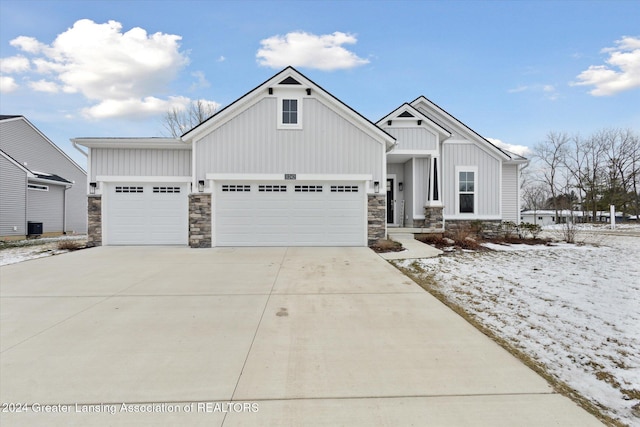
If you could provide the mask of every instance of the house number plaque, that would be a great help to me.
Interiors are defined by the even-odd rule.
[[[296,174],[285,174],[284,177],[285,180],[296,180]]]

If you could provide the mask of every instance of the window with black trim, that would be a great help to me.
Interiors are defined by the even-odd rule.
[[[356,185],[335,185],[331,186],[331,192],[358,192],[358,186]]]
[[[258,191],[261,192],[285,192],[288,190],[287,189],[286,185],[259,185],[259,187]]]
[[[143,193],[143,187],[139,186],[116,186],[115,188],[115,192],[118,193]]]
[[[294,191],[297,192],[322,192],[323,190],[323,186],[321,185],[295,185]]]
[[[222,191],[225,192],[250,192],[250,185],[240,185],[228,184],[230,185],[224,184],[226,185],[222,185]]]
[[[282,124],[298,124],[298,99],[282,99]]]

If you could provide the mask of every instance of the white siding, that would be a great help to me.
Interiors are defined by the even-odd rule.
[[[102,175],[117,176],[191,176],[191,150],[179,149],[126,149],[92,148],[91,153],[91,181],[95,181],[96,176]]]
[[[427,200],[429,169],[430,158],[416,158],[414,165],[414,217],[418,217],[422,218],[424,215],[424,207]]]
[[[444,214],[448,216],[456,215],[455,208],[455,200],[457,196],[455,171],[457,166],[475,166],[478,170],[476,181],[476,211],[473,216],[499,218],[500,214],[500,172],[501,168],[500,161],[475,145],[471,142],[467,143],[458,142],[454,143],[445,143],[443,147],[442,166],[442,195],[444,203]]]
[[[504,221],[512,221],[516,223],[520,223],[519,206],[519,194],[518,165],[503,165],[502,170],[502,212]]]
[[[0,236],[17,236],[26,234],[26,195],[27,181],[26,172],[15,165],[4,157],[0,155]],[[16,226],[16,230],[12,229]]]
[[[67,191],[67,232],[87,233],[87,220],[86,173],[63,154],[30,125],[22,119],[0,120],[0,148],[21,164],[26,162],[29,170],[56,174],[75,183],[71,189]]]
[[[393,127],[385,127],[385,131],[393,136],[397,139],[397,144],[394,150],[436,150],[437,146],[437,140],[436,135],[428,131],[427,129],[418,127],[409,128]]]
[[[277,109],[276,98],[265,98],[260,101],[214,131],[195,143],[196,155],[196,180],[205,179],[205,173],[232,173],[283,174],[287,173],[306,174],[373,174],[373,180],[383,181],[384,151],[380,143],[369,136],[345,119],[315,99],[305,97],[304,104],[303,126],[301,130],[277,130]]]
[[[49,191],[28,190],[28,208],[27,221],[38,222],[43,222],[43,233],[57,233],[63,231],[64,211],[64,186],[53,185],[49,185]]]
[[[405,176],[404,194],[405,200],[405,223],[412,224],[414,208],[414,200],[413,196],[414,192],[414,160],[410,159],[404,164]]]

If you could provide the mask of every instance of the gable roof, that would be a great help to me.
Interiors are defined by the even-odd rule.
[[[80,166],[67,154],[36,127],[28,120],[24,116],[18,115],[2,115],[0,118],[0,122],[5,121],[22,120],[34,130],[44,140],[48,143],[59,152],[74,166],[86,175],[86,171]]]
[[[448,120],[458,128],[464,136],[485,146],[490,151],[497,155],[504,160],[508,161],[523,162],[527,160],[524,157],[516,155],[498,147],[482,136],[458,119],[452,115],[435,103],[422,95],[410,103],[414,107],[422,103],[429,108],[444,116]]]
[[[29,181],[34,181],[60,185],[73,185],[74,183],[58,175],[41,172],[32,171],[22,164],[21,164],[15,159],[7,153],[0,149],[0,156],[6,158],[7,160],[25,173]]]
[[[245,109],[261,100],[269,88],[281,85],[298,85],[310,90],[333,109],[339,112],[366,133],[375,138],[385,142],[388,150],[395,145],[395,138],[377,126],[372,122],[331,94],[291,66],[288,66],[232,103],[223,108],[208,119],[182,135],[181,139],[186,142],[193,141],[217,128],[231,119]]]
[[[399,118],[405,119],[406,118],[414,118],[417,120],[422,120],[428,122],[441,134],[447,138],[453,134],[444,127],[415,108],[408,103],[404,103],[381,119],[375,124],[378,126],[382,126],[385,122]]]

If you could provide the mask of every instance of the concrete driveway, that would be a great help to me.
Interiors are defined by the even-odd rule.
[[[490,425],[495,426],[599,425],[598,421],[567,399],[553,392],[545,381],[367,248],[242,248],[192,249],[181,247],[100,247],[0,268],[0,396],[2,425],[83,425],[330,426],[446,426]]]

